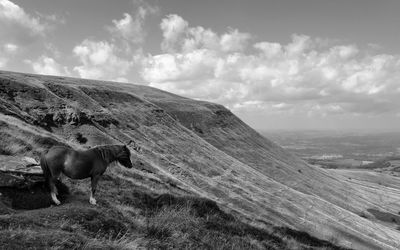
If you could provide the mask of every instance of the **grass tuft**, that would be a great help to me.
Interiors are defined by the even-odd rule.
[[[114,239],[100,238],[94,238],[87,241],[82,248],[83,249],[87,250],[96,249],[105,249],[110,250],[108,249],[122,250],[143,249],[141,246],[141,238],[133,235],[128,235],[126,234],[122,236]]]

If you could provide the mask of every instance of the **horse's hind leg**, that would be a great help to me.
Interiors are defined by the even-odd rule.
[[[98,181],[100,179],[100,175],[96,175],[98,176],[92,176],[91,179],[91,192],[89,202],[91,203],[89,204],[96,205],[96,201],[97,202],[95,198],[94,199],[94,194],[95,194]]]
[[[57,199],[56,194],[57,196],[58,192],[57,188],[55,184],[55,180],[53,177],[49,179],[49,183],[51,192],[51,197],[53,201],[56,205],[60,205],[62,203]]]
[[[55,184],[55,183],[58,179],[59,178],[61,173],[53,173],[53,175],[49,178],[49,182],[51,193],[51,197],[53,201],[56,205],[60,205],[61,203],[57,198],[58,192],[57,188]]]

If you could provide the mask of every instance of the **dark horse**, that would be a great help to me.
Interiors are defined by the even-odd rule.
[[[60,203],[56,196],[58,193],[54,182],[59,178],[62,173],[72,179],[83,179],[91,177],[91,192],[89,202],[94,205],[96,204],[96,200],[94,197],[96,187],[100,177],[105,171],[108,165],[112,162],[117,161],[128,169],[133,167],[130,157],[130,151],[126,145],[105,145],[103,146],[99,146],[86,150],[82,151],[62,146],[52,146],[46,154],[42,154],[40,161],[40,164],[51,191],[51,197],[55,204],[59,205]],[[131,141],[128,145],[133,143],[133,149],[139,152],[140,148],[135,142]]]

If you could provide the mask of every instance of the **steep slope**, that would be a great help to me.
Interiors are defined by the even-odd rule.
[[[241,121],[223,106],[184,98],[152,88],[137,85],[50,76],[43,76],[0,71],[0,132],[3,142],[0,149],[4,154],[23,154],[34,155],[53,144],[62,143],[79,147],[101,144],[126,142],[132,139],[137,140],[144,150],[141,154],[135,154],[131,157],[136,161],[137,169],[130,171],[113,170],[115,174],[135,182],[155,192],[171,192],[196,194],[216,201],[224,210],[235,214],[244,220],[259,226],[264,226],[272,223],[306,231],[318,237],[329,240],[333,239],[343,246],[366,249],[395,249],[400,247],[400,233],[397,229],[399,222],[395,220],[390,223],[378,220],[372,210],[395,215],[400,209],[400,202],[396,202],[400,194],[399,187],[374,186],[349,180],[346,176],[310,166],[260,135]]]
[[[298,212],[288,211],[294,216],[288,216],[282,219],[290,225],[294,225],[299,229],[305,230],[314,227],[314,234],[331,227],[344,226],[355,229],[361,234],[365,233],[369,236],[378,237],[385,241],[393,241],[397,247],[400,241],[395,235],[388,236],[384,230],[378,231],[380,227],[369,225],[370,228],[362,228],[366,225],[360,222],[360,227],[356,226],[358,218],[354,218],[344,213],[343,209],[358,215],[365,215],[371,208],[389,212],[395,219],[399,210],[398,194],[400,186],[377,187],[366,183],[356,183],[352,180],[338,177],[335,173],[309,166],[300,159],[291,155],[262,136],[242,122],[229,111],[218,105],[206,103],[201,103],[204,108],[200,110],[193,105],[194,101],[188,101],[172,99],[166,101],[166,98],[153,95],[149,100],[163,107],[183,124],[211,144],[249,166],[261,174],[271,178],[301,193],[298,197],[290,195],[289,201],[284,201],[282,192],[289,191],[285,189],[273,194],[281,197],[277,199],[268,200],[268,206],[281,211],[291,206],[295,209],[299,209],[298,204],[302,204]],[[315,214],[311,211],[307,211],[307,208],[322,209],[323,213],[328,213],[328,218]],[[320,205],[324,206],[322,200],[314,200],[315,196],[337,206],[328,205],[324,208],[316,208]],[[396,183],[396,179],[385,175],[379,178],[387,178]],[[398,221],[394,220],[395,224],[390,226],[398,229]],[[300,220],[292,221],[296,213]],[[296,204],[292,204],[292,199],[297,199]],[[284,208],[279,207],[285,202]],[[182,108],[180,103],[185,103]],[[196,110],[195,115],[192,110]],[[309,195],[304,197],[303,194]]]

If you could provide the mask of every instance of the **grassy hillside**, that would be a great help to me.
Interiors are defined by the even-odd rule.
[[[61,197],[63,205],[41,208],[36,206],[48,206],[49,197],[45,188],[40,184],[32,188],[34,195],[30,192],[26,193],[20,190],[2,188],[3,197],[2,202],[6,203],[12,203],[14,209],[0,210],[0,241],[1,249],[41,249],[45,248],[60,249],[340,249],[331,243],[311,236],[306,233],[286,228],[272,226],[262,229],[251,226],[224,212],[213,201],[195,196],[178,194],[174,192],[161,194],[151,192],[146,188],[133,184],[130,178],[120,178],[117,173],[109,173],[104,176],[99,191],[101,195],[99,206],[90,206],[87,199],[87,190],[83,182],[64,180],[66,184],[71,187],[69,190],[59,184],[60,190],[64,190]]]
[[[144,86],[50,76],[43,76],[0,71],[0,137],[2,141],[0,151],[4,155],[31,156],[36,157],[38,153],[52,145],[60,143],[82,148],[100,144],[121,143],[134,139],[143,147],[143,153],[131,155],[136,168],[129,171],[115,165],[109,170],[110,178],[125,181],[131,185],[127,189],[134,193],[138,186],[149,193],[159,194],[166,193],[179,196],[193,196],[206,198],[215,202],[223,211],[235,217],[234,223],[246,223],[266,231],[265,235],[275,235],[271,224],[309,233],[317,237],[349,248],[375,249],[379,248],[396,249],[400,247],[398,225],[396,220],[390,222],[378,220],[376,211],[394,215],[400,211],[400,203],[395,202],[400,195],[398,187],[368,185],[361,181],[355,183],[345,176],[332,171],[312,167],[260,135],[222,106],[210,103],[192,100]],[[192,210],[186,206],[159,211],[161,217],[166,213],[180,213],[189,215],[190,226],[207,224],[207,217],[193,216]],[[116,194],[108,197],[109,193],[118,192],[118,187],[99,191],[105,198],[99,197],[100,204],[111,204],[115,210]],[[249,242],[256,242],[254,246],[262,247],[263,242],[270,240],[242,232],[238,237],[248,237]],[[116,209],[122,214],[129,215],[139,203],[123,204]],[[178,245],[182,234],[173,231],[165,234],[170,239],[177,236]],[[82,190],[88,190],[84,184],[73,182],[69,186],[77,186]],[[231,229],[227,228],[222,235],[231,235]],[[74,201],[63,206],[77,206]],[[296,242],[298,238],[294,236],[288,240]],[[230,225],[229,219],[220,225]],[[146,231],[128,230],[142,234]],[[290,244],[283,240],[281,247]],[[202,232],[202,226],[195,226]],[[235,224],[232,228],[241,228]],[[101,180],[99,186],[105,185]],[[172,224],[174,229],[180,227]]]

